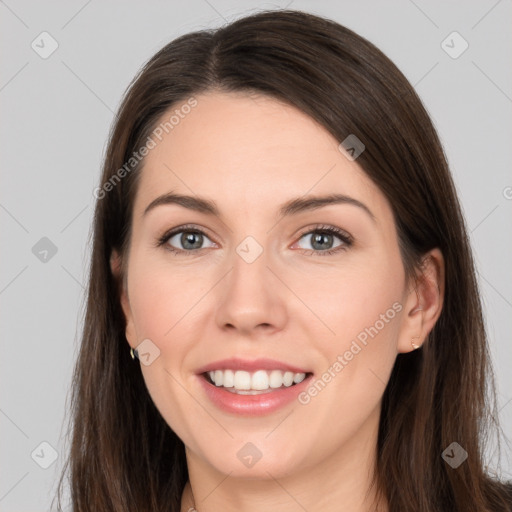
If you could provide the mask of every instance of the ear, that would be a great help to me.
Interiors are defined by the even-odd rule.
[[[424,343],[427,336],[433,328],[441,313],[444,297],[445,282],[444,284],[445,270],[444,259],[440,250],[436,248],[428,252],[422,259],[422,264],[415,278],[409,287],[409,292],[405,301],[404,316],[400,330],[397,349],[399,353],[406,353],[414,350],[412,343],[419,347]]]
[[[110,263],[111,270],[118,284],[120,302],[124,314],[126,326],[125,333],[126,338],[130,346],[135,349],[137,345],[137,337],[127,291],[127,280],[122,269],[122,258],[114,249],[111,254]]]

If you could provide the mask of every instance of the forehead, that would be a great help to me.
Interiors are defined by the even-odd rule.
[[[174,123],[155,140],[156,145],[145,158],[134,211],[141,211],[155,196],[171,191],[187,194],[196,194],[212,198],[223,208],[231,206],[271,210],[291,198],[312,194],[343,193],[373,204],[375,208],[387,208],[386,201],[379,190],[356,163],[347,159],[338,149],[339,143],[325,128],[298,109],[266,96],[232,93],[212,92],[196,96],[196,106],[173,118]],[[180,105],[176,105],[161,117],[159,124],[165,123],[176,110],[180,111]]]

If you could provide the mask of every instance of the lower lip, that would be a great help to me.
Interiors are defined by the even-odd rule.
[[[222,387],[218,387],[211,383],[202,375],[197,375],[207,396],[217,407],[226,412],[233,413],[238,415],[255,416],[269,414],[287,405],[297,399],[297,396],[308,387],[313,375],[310,375],[301,382],[292,386],[280,388],[276,390],[256,395],[241,395],[228,391]]]

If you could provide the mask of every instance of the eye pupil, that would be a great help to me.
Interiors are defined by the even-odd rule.
[[[202,235],[199,233],[187,232],[189,233],[183,233],[181,238],[181,242],[184,248],[193,250],[194,249],[200,248],[202,243]],[[196,239],[196,243],[194,243],[194,237],[199,237]],[[191,247],[187,245],[188,243],[192,243],[192,247]]]
[[[312,246],[316,248],[314,249],[319,249],[321,250],[326,248],[325,245],[321,245],[323,243],[331,241],[332,243],[332,235],[324,233],[318,233],[312,236]],[[316,243],[320,243],[320,247],[315,247]]]

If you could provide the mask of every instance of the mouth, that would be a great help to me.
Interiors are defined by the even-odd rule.
[[[313,375],[312,372],[297,372],[278,370],[265,370],[261,369],[253,372],[231,369],[205,371],[200,375],[207,382],[216,387],[237,395],[256,395],[273,393],[277,391],[296,386]]]
[[[196,374],[200,387],[206,398],[221,411],[238,416],[264,416],[292,405],[305,390],[310,386],[313,379],[313,372],[308,368],[295,365],[288,361],[267,358],[247,359],[232,356],[232,358],[214,361],[196,370]]]
[[[287,371],[274,369],[264,370],[260,368],[252,371],[226,368],[216,370],[211,367],[196,375],[205,396],[221,411],[239,417],[246,417],[265,416],[296,403],[299,396],[310,386],[313,379],[313,372],[291,372],[300,368],[287,368]]]

